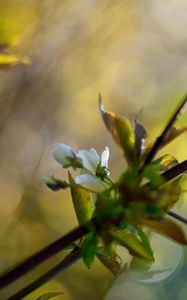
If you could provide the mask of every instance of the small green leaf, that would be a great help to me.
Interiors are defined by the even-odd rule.
[[[52,292],[44,294],[36,299],[37,300],[47,300],[55,297],[64,293],[61,292]]]
[[[25,64],[29,65],[31,63],[29,58],[24,56],[21,56],[13,54],[4,53],[0,53],[0,69],[3,68],[9,67],[12,66],[19,64]]]
[[[168,219],[164,217],[163,218],[155,219],[146,219],[143,221],[144,225],[148,226],[150,228],[160,234],[166,236],[166,237],[175,241],[182,244],[186,245],[187,243],[187,241],[183,231],[182,228],[171,220]]]
[[[120,273],[122,269],[122,263],[120,263],[117,259],[117,255],[113,256],[115,257],[111,256],[107,255],[107,254],[104,248],[101,249],[100,248],[97,254],[97,257],[100,261],[114,276],[118,276]]]
[[[133,165],[131,164],[134,163],[135,155],[135,140],[133,127],[127,118],[123,117],[117,115],[112,112],[105,111],[103,107],[101,96],[99,94],[99,108],[104,122],[107,128],[112,135],[115,141],[121,149],[129,165]]]
[[[130,189],[128,188],[133,189],[138,186],[137,185],[139,181],[139,174],[135,171],[137,170],[133,169],[128,168],[125,172],[123,172],[120,178],[119,183],[119,184],[122,189],[125,193]]]
[[[144,239],[143,241],[136,236],[136,235],[126,231],[120,231],[111,233],[110,234],[113,238],[117,242],[122,246],[126,247],[129,251],[129,253],[133,256],[138,256],[146,259],[152,261],[154,260],[153,253],[150,247]]]
[[[136,227],[138,236],[139,236],[142,243],[147,250],[148,252],[152,254],[152,258],[153,256],[153,252],[150,245],[149,240],[145,233],[144,232],[140,227]]]
[[[158,170],[161,171],[166,171],[171,168],[178,164],[178,162],[176,158],[172,155],[171,154],[167,154],[155,160],[150,163],[151,167],[153,164],[156,168],[157,165]]]
[[[69,184],[65,181],[64,181],[57,179],[53,176],[44,176],[43,179],[44,183],[52,190],[55,191],[59,191],[61,189],[65,189],[69,187]]]
[[[142,173],[144,177],[150,180],[150,183],[152,187],[157,187],[161,185],[163,182],[164,184],[164,179],[161,174],[159,174],[157,167],[153,165],[149,165],[145,167]]]
[[[145,145],[145,140],[147,136],[147,133],[144,127],[139,123],[138,123],[136,119],[135,120],[134,134],[135,136],[135,148],[137,157],[140,158],[142,153],[143,153]]]
[[[164,212],[163,211],[161,208],[161,207],[158,206],[158,203],[157,205],[152,203],[148,203],[145,208],[146,214],[147,212],[149,216],[152,217],[162,217]]]
[[[97,253],[97,238],[94,233],[92,233],[92,232],[88,234],[84,240],[81,251],[82,257],[84,262],[89,270],[94,260],[95,256]]]
[[[120,203],[115,201],[112,197],[102,194],[98,194],[95,206],[96,208],[96,217],[97,221],[99,224],[103,224],[108,222],[111,220],[115,219],[120,216],[123,212],[123,205]]]
[[[92,217],[94,208],[93,208],[91,196],[90,192],[84,188],[80,185],[76,184],[73,178],[70,173],[69,171],[68,173],[70,186],[73,203],[75,211],[79,224],[84,224],[88,222]]]

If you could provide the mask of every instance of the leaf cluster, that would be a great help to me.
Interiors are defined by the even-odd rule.
[[[170,154],[155,158],[157,152],[167,144],[186,131],[187,127],[176,129],[173,125],[180,115],[182,110],[186,104],[186,98],[181,104],[168,123],[161,135],[157,138],[155,143],[149,145],[147,141],[147,131],[136,119],[133,126],[127,118],[105,110],[103,106],[101,96],[99,96],[99,109],[105,125],[120,149],[122,154],[127,161],[128,167],[119,177],[118,181],[114,182],[108,177],[109,184],[100,191],[93,191],[75,182],[69,171],[69,184],[64,185],[70,187],[72,199],[78,223],[86,225],[89,233],[83,238],[76,242],[76,245],[81,248],[81,254],[84,262],[88,268],[90,268],[96,256],[114,275],[118,275],[123,269],[123,264],[117,253],[117,248],[119,245],[126,248],[131,256],[136,257],[140,257],[150,262],[154,262],[154,254],[152,249],[146,231],[146,227],[179,243],[186,245],[187,241],[181,227],[170,218],[168,218],[167,213],[179,199],[180,195],[180,178],[179,174],[184,172],[178,172],[168,179],[166,175],[168,171],[170,172],[179,165],[177,159]],[[57,190],[64,187],[58,183],[62,181],[56,180]],[[93,202],[93,195],[96,200]]]

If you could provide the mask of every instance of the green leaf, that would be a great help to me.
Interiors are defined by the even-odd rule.
[[[115,141],[121,149],[129,165],[130,165],[134,162],[135,156],[135,139],[133,127],[127,118],[123,117],[117,115],[112,112],[104,111],[104,110],[101,97],[99,94],[99,108],[104,122],[107,128],[112,135]]]
[[[145,225],[152,229],[156,232],[167,237],[168,238],[182,244],[186,245],[187,243],[187,242],[186,238],[182,229],[179,225],[170,220],[164,217],[163,218],[155,219],[146,219],[143,221],[144,225]]]
[[[69,184],[65,181],[64,181],[57,179],[53,176],[44,176],[43,179],[44,183],[52,190],[55,191],[59,191],[61,189],[65,189],[69,187]]]
[[[160,206],[157,205],[159,204],[149,203],[147,205],[146,203],[145,212],[151,217],[162,217],[164,213],[163,208],[162,206],[162,210]]]
[[[93,208],[91,196],[90,192],[84,188],[80,185],[76,184],[73,178],[70,173],[69,171],[68,173],[70,186],[73,203],[75,211],[79,224],[84,224],[88,222],[92,217],[94,208]]]
[[[123,214],[123,209],[124,211],[123,205],[111,197],[103,194],[98,194],[95,206],[96,208],[96,218],[98,223],[101,224],[107,223]]]
[[[163,182],[164,184],[164,179],[161,174],[159,174],[157,167],[153,165],[147,165],[144,169],[142,173],[144,177],[150,180],[150,183],[152,187],[157,187],[161,185]]]
[[[134,256],[138,256],[147,259],[147,260],[154,261],[153,253],[147,241],[139,239],[136,235],[126,231],[120,231],[111,233],[110,234],[116,242],[117,242],[122,246],[126,247],[131,255]]]
[[[98,249],[97,244],[97,240],[95,234],[91,232],[91,233],[88,234],[84,240],[81,251],[81,254],[84,262],[89,270],[93,262]]]
[[[161,171],[166,171],[171,168],[178,164],[178,162],[176,158],[172,155],[171,154],[167,154],[153,161],[149,164],[152,166],[152,165],[157,166],[158,170]]]
[[[37,300],[47,300],[55,297],[64,293],[61,292],[52,292],[44,294],[36,299]]]
[[[137,157],[140,158],[142,153],[143,153],[145,145],[144,145],[146,137],[147,137],[147,133],[144,127],[139,123],[138,123],[136,119],[135,120],[134,134],[135,136],[135,148]]]
[[[131,260],[130,264],[127,270],[130,271],[140,271],[143,278],[143,274],[148,272],[152,265],[152,261],[147,260],[141,257],[135,256],[131,259]]]
[[[149,252],[153,254],[149,241],[148,237],[146,235],[143,230],[139,227],[136,227],[138,236],[140,237],[142,244],[146,247]]]
[[[19,64],[24,64],[29,65],[31,63],[29,58],[28,57],[12,54],[4,53],[0,53],[0,69],[3,68],[4,68],[12,66]]]
[[[117,259],[117,255],[113,256],[108,256],[104,248],[101,249],[100,248],[97,254],[97,257],[100,261],[114,276],[118,276],[120,273],[122,269],[122,263],[120,263]]]
[[[181,176],[172,181],[164,183],[164,185],[159,188],[158,191],[158,199],[157,204],[162,210],[167,211],[171,208],[172,208],[174,204],[178,201],[181,193],[181,189],[179,184],[181,177]]]
[[[125,172],[123,172],[120,178],[119,183],[123,191],[123,188],[125,193],[129,190],[129,188],[134,190],[135,187],[137,187],[139,180],[139,174],[135,171],[137,170],[133,169],[128,168]]]

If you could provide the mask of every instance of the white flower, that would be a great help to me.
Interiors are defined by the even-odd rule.
[[[68,166],[78,167],[78,161],[80,165],[80,163],[79,158],[78,160],[76,154],[74,151],[71,147],[65,144],[61,143],[57,143],[55,146],[55,148],[53,151],[53,156],[55,160],[59,163],[65,168],[70,167]]]
[[[108,164],[109,156],[109,148],[107,147],[104,148],[106,149],[102,152],[101,157],[101,166],[106,168],[107,170],[108,168]],[[108,175],[110,174],[109,170],[108,170],[109,174]]]
[[[110,173],[108,169],[109,151],[108,147],[105,148],[101,155],[101,159],[95,149],[91,148],[90,150],[81,150],[77,153],[69,146],[65,144],[57,143],[53,152],[53,156],[56,161],[61,164],[64,168],[73,167],[74,169],[79,168],[83,170],[82,174],[76,177],[75,182],[78,184],[91,183],[104,181],[105,178],[109,176]]]
[[[75,181],[77,184],[92,183],[97,182],[99,178],[103,180],[105,177],[109,176],[110,173],[108,169],[109,151],[108,147],[106,147],[104,151],[103,151],[101,155],[101,160],[95,149],[91,148],[90,150],[81,150],[77,153],[77,157],[81,159],[83,168],[86,172],[86,174],[82,174],[76,177]]]

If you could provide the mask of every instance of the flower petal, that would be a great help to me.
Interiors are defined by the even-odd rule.
[[[74,153],[72,149],[72,148],[65,144],[59,143],[58,142],[55,146],[55,149],[53,151],[53,156],[56,161],[64,166],[68,164],[69,164],[69,162],[68,158],[72,158],[73,160],[74,156]]]
[[[77,157],[79,157],[82,161],[83,166],[84,168],[92,173],[95,173],[99,160],[99,156],[95,150],[96,149],[91,148],[88,152],[88,150],[81,150],[77,153]]]
[[[84,174],[80,175],[75,178],[75,182],[78,184],[94,183],[97,182],[97,178],[94,176],[90,174]]]
[[[102,152],[101,157],[101,166],[103,166],[107,168],[108,168],[109,153],[109,148],[107,147],[104,148],[106,149]]]

